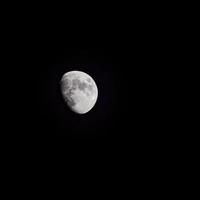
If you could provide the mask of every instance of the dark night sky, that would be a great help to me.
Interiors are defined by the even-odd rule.
[[[61,21],[44,17],[39,20],[33,17],[19,24],[12,22],[13,30],[19,30],[14,32],[10,31],[6,37],[9,37],[9,45],[7,44],[4,52],[8,53],[6,58],[7,62],[6,72],[10,79],[6,86],[13,89],[12,93],[7,92],[10,98],[7,98],[7,117],[12,122],[15,129],[23,134],[29,133],[43,135],[62,135],[71,138],[130,137],[144,137],[148,140],[149,136],[146,132],[159,130],[157,121],[163,108],[156,109],[164,96],[158,95],[161,90],[161,85],[159,84],[164,77],[164,73],[166,65],[166,54],[162,51],[162,47],[167,41],[163,40],[161,26],[157,29],[158,26],[153,24],[149,18],[135,13],[133,21],[129,20],[124,21],[118,16],[116,19],[112,14],[110,18],[104,18],[98,17],[93,21],[86,23],[88,18],[68,20],[67,16]],[[94,108],[88,113],[84,115],[78,115],[68,110],[61,97],[59,83],[61,76],[66,72],[72,70],[78,70],[83,71],[92,76],[96,83],[98,88],[99,94],[97,102]]]
[[[46,135],[63,135],[72,138],[88,138],[130,136],[135,132],[137,133],[147,129],[153,116],[152,113],[152,97],[154,88],[152,86],[155,80],[150,78],[154,70],[147,63],[151,61],[149,56],[141,46],[141,42],[135,42],[129,47],[125,44],[111,42],[104,38],[103,43],[95,45],[91,42],[83,45],[74,45],[68,46],[65,40],[55,41],[53,43],[40,45],[39,43],[31,44],[33,48],[26,44],[27,49],[22,50],[23,59],[17,58],[18,64],[13,65],[14,71],[12,80],[15,84],[14,87],[19,89],[13,91],[13,96],[18,97],[15,102],[16,106],[11,102],[11,107],[17,112],[14,112],[14,123],[23,133],[30,132]],[[92,76],[96,83],[98,88],[99,94],[97,102],[95,106],[91,111],[84,115],[77,115],[68,110],[62,99],[60,92],[59,81],[64,73],[73,70],[78,70],[83,71]]]
[[[127,129],[130,122],[128,110],[131,112],[131,104],[130,100],[131,92],[128,88],[132,85],[131,81],[126,80],[129,76],[126,71],[127,67],[124,67],[117,62],[117,55],[111,51],[115,49],[107,49],[102,47],[100,48],[64,48],[62,54],[55,57],[55,61],[47,65],[41,69],[38,69],[41,76],[37,83],[38,92],[37,97],[37,110],[39,111],[38,126],[44,130],[46,129],[52,133],[54,132],[60,135],[66,135],[74,138],[91,138],[105,136],[110,136],[113,134],[118,134],[117,130],[122,131]],[[68,109],[61,98],[59,83],[60,79],[64,73],[72,70],[78,70],[83,71],[89,74],[93,77],[97,84],[99,93],[97,102],[95,106],[91,111],[84,115],[79,115],[75,114]]]
[[[23,131],[32,131],[44,135],[63,135],[72,138],[88,138],[111,137],[128,137],[135,133],[134,138],[143,130],[148,129],[149,121],[151,121],[153,116],[148,111],[152,109],[150,103],[153,90],[147,85],[147,79],[149,75],[147,67],[141,66],[144,64],[137,52],[137,46],[133,48],[131,52],[121,46],[117,46],[81,47],[67,47],[61,44],[52,46],[50,50],[45,47],[43,51],[39,51],[33,56],[33,61],[26,70],[24,64],[21,69],[22,81],[19,82],[21,88],[20,99],[22,99],[19,110],[20,116],[16,120],[20,119],[24,122],[21,127]],[[78,70],[83,71],[91,75],[96,82],[99,94],[97,102],[95,106],[91,111],[84,115],[78,115],[70,111],[64,103],[60,91],[59,81],[64,73],[72,70]],[[22,112],[24,116],[21,116]]]

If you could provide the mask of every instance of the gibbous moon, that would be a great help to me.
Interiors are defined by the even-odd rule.
[[[79,71],[72,71],[65,73],[62,77],[60,82],[61,88],[61,92],[64,99],[64,100],[70,109],[76,113],[80,114],[84,114],[90,111],[94,106],[97,100],[98,94],[98,90],[95,81],[87,74],[83,72]]]

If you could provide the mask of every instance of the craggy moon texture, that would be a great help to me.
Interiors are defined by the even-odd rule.
[[[83,72],[79,71],[72,71],[65,73],[62,77],[60,82],[61,86],[61,90],[64,100],[72,111],[76,112],[74,113],[82,114],[86,113],[92,109],[96,102],[98,95],[98,90],[96,85],[93,79],[87,74]]]

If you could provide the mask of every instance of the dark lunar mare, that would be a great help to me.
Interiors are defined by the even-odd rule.
[[[85,79],[90,83],[91,83],[91,79],[89,78]]]
[[[87,83],[79,81],[79,82],[78,86],[80,90],[84,91],[86,87],[87,88],[88,87]]]
[[[85,91],[86,88],[88,88],[88,84],[86,82],[82,81],[80,81],[80,80],[76,78],[72,80],[73,87],[76,88],[78,87],[80,89],[78,90]]]
[[[90,83],[90,85],[88,85],[88,90],[92,92],[93,91],[93,87]]]

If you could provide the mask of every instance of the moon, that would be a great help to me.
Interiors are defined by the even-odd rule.
[[[65,102],[70,109],[74,112],[80,114],[84,114],[90,111],[94,106],[97,100],[98,94],[98,90],[95,82],[89,75],[84,72],[80,71],[69,71],[63,75],[60,81],[61,91],[63,97]]]

